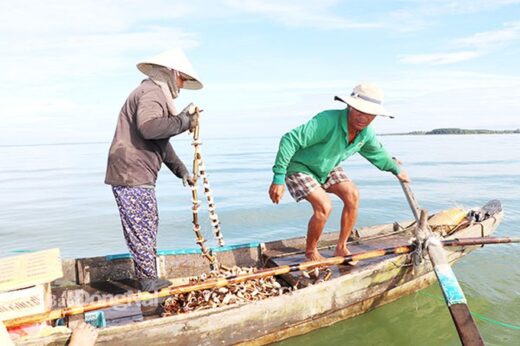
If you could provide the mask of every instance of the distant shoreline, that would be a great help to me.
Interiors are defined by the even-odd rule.
[[[430,131],[415,131],[403,133],[389,133],[379,134],[380,136],[399,135],[449,135],[472,134],[520,134],[520,129],[512,130],[498,130],[476,129],[472,129],[450,128],[437,128],[439,129],[434,129]]]

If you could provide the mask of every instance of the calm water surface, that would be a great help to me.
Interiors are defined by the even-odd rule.
[[[0,146],[0,189],[4,197],[0,200],[0,256],[10,255],[16,250],[38,250],[59,246],[64,257],[93,256],[126,252],[116,207],[110,188],[103,184],[106,159],[109,143],[87,143],[83,144],[18,146]],[[497,231],[498,236],[520,236],[520,135],[453,135],[449,136],[389,136],[380,138],[390,152],[401,159],[413,180],[413,189],[421,205],[432,211],[458,206],[468,207],[479,206],[494,198],[502,200],[506,218]],[[271,240],[304,235],[311,208],[304,202],[296,205],[287,194],[280,205],[270,204],[267,194],[278,138],[206,139],[202,149],[222,225],[224,236],[228,244]],[[284,345],[320,345],[324,344],[351,345],[458,345],[458,339],[447,310],[442,303],[440,291],[434,286],[358,317],[309,334],[284,341]],[[515,345],[520,343],[520,245],[496,245],[483,248],[466,257],[455,265],[455,271],[467,296],[472,311],[490,322],[474,317],[488,345]],[[410,219],[411,215],[397,180],[391,174],[378,171],[361,157],[353,157],[343,166],[360,190],[362,199],[357,227]],[[157,189],[160,216],[159,249],[195,248],[191,222],[191,192],[164,167],[160,174]],[[188,135],[171,140],[174,146],[189,168],[193,156]],[[334,211],[325,230],[333,231],[338,229],[341,206],[339,200],[334,199]],[[212,239],[211,231],[206,221],[205,238]]]

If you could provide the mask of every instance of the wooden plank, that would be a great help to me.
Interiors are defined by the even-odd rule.
[[[109,256],[102,256],[98,257],[76,259],[76,264],[78,280],[78,284],[88,284],[92,282],[106,281],[110,280],[115,281],[123,279],[131,279],[135,278],[135,272],[132,259],[130,258],[115,258],[113,259]]]
[[[45,283],[50,282],[63,276],[60,252],[58,248],[51,249],[0,259],[0,291],[9,291]]]

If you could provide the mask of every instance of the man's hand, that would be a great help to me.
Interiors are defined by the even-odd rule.
[[[411,181],[406,171],[405,170],[401,170],[399,174],[395,176],[400,180],[400,181],[406,183],[410,183]]]
[[[189,175],[190,174],[185,174],[182,178],[182,182],[185,187],[189,185],[190,186],[194,186],[195,181],[194,177]]]
[[[285,186],[283,185],[275,184],[271,184],[270,188],[269,189],[269,195],[273,203],[278,204],[283,196],[285,190]]]

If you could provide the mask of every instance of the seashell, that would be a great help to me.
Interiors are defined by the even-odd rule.
[[[233,295],[231,294],[227,294],[224,298],[222,302],[223,305],[227,305],[233,297]]]
[[[211,296],[211,291],[207,290],[203,292],[203,298],[205,302],[208,302]]]
[[[225,271],[229,271],[232,269],[228,267],[222,264],[221,263],[220,268]]]
[[[302,271],[302,274],[305,278],[310,279],[310,276],[308,272],[304,271]]]
[[[218,292],[221,293],[225,294],[226,293],[229,291],[226,287],[222,287],[218,289]]]
[[[332,275],[332,272],[329,270],[325,275],[323,280],[326,281],[330,279]]]
[[[274,281],[273,284],[274,287],[279,289],[280,288],[282,287],[280,283],[276,281]]]

